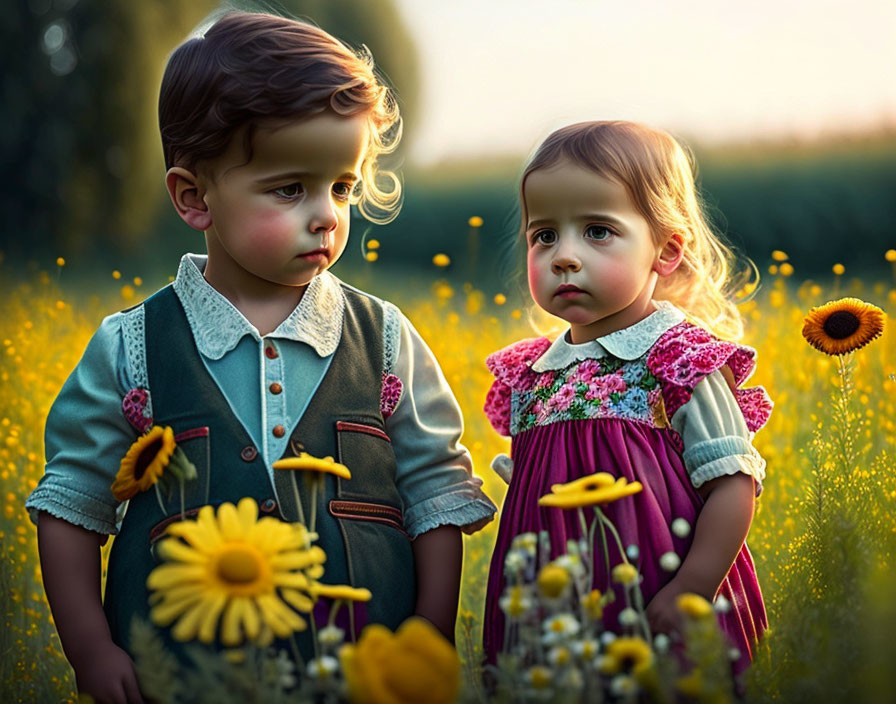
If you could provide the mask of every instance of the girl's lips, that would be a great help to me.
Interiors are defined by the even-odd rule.
[[[573,297],[580,294],[584,294],[585,292],[574,285],[564,284],[557,288],[554,295],[566,298]]]

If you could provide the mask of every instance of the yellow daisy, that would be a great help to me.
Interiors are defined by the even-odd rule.
[[[692,618],[697,619],[702,619],[712,616],[714,612],[712,604],[702,597],[694,593],[682,593],[676,599],[676,604],[679,611]]]
[[[348,468],[344,465],[334,461],[333,457],[316,458],[305,452],[301,452],[298,456],[294,457],[285,458],[275,461],[272,465],[274,469],[295,470],[300,470],[334,474],[342,478],[347,479],[351,479],[351,474]]]
[[[176,449],[173,431],[170,427],[155,426],[134,442],[120,463],[120,468],[111,487],[113,495],[118,501],[124,501],[152,487],[163,474]]]
[[[557,598],[561,596],[571,579],[568,571],[561,566],[554,564],[546,564],[540,571],[537,578],[538,587],[542,594],[549,598]]]
[[[198,640],[208,643],[214,642],[220,624],[221,642],[227,646],[239,645],[245,638],[256,640],[268,629],[279,638],[307,628],[305,620],[295,611],[310,612],[314,603],[315,581],[322,576],[326,555],[320,547],[307,547],[309,540],[303,525],[282,522],[271,517],[258,518],[257,503],[251,498],[243,498],[236,507],[230,503],[221,504],[216,515],[212,506],[203,506],[195,520],[185,520],[168,526],[166,534],[174,536],[159,542],[158,553],[166,562],[152,570],[146,582],[150,590],[151,618],[156,625],[167,626],[176,621],[170,633],[178,641]]]
[[[349,692],[349,700],[361,704],[409,704],[426,701],[431,704],[449,704],[456,701],[461,682],[461,666],[456,650],[431,623],[417,617],[411,617],[404,622],[394,634],[381,624],[370,624],[363,630],[357,643],[347,645],[340,649],[339,655]]]
[[[562,484],[555,484],[551,486],[551,492],[556,494],[574,492],[587,491],[591,491],[611,486],[615,483],[615,478],[610,474],[606,472],[602,472],[590,475],[587,475],[573,481]]]
[[[325,597],[337,600],[356,601],[364,602],[369,601],[372,597],[372,593],[367,588],[356,588],[346,585],[327,585],[319,583],[315,583],[311,589],[311,593],[316,597]]]
[[[539,505],[570,509],[610,503],[627,496],[640,492],[643,487],[639,482],[628,483],[625,477],[621,477],[609,486],[600,486],[595,482],[594,487],[583,490],[566,491],[563,487],[567,485],[556,485],[552,492],[539,498]]]
[[[830,302],[810,310],[805,319],[802,334],[809,344],[828,355],[842,355],[860,348],[872,341],[882,333],[886,316],[880,308],[856,298],[849,297]]]

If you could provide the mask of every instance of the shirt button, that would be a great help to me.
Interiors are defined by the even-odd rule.
[[[253,461],[258,455],[257,449],[252,446],[247,446],[242,449],[240,456],[244,461],[249,462]]]
[[[278,353],[275,347],[269,345],[265,347],[265,353],[266,357],[270,359],[274,359],[278,357]]]
[[[277,424],[272,430],[274,437],[280,438],[284,436],[286,431],[283,425]]]
[[[273,511],[276,507],[276,501],[273,499],[266,499],[261,503],[260,508],[263,512],[269,513]]]
[[[280,383],[274,382],[269,387],[270,392],[273,394],[280,394],[282,391],[282,387]]]

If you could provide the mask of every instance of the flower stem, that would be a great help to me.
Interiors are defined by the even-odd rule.
[[[310,510],[311,514],[309,531],[313,533],[315,529],[317,510],[317,495],[320,482],[323,477],[320,475],[316,475],[312,480],[311,506]]]
[[[306,525],[304,515],[302,504],[297,485],[296,476],[296,470],[292,470],[290,473],[290,477],[296,503],[299,522],[304,525]]]
[[[165,508],[161,495],[158,484],[157,482],[154,486],[155,492],[157,499],[159,505],[162,512],[163,516],[167,517],[167,511]]]
[[[178,478],[179,486],[180,497],[181,517],[181,521],[185,521],[185,496],[184,483],[183,479],[180,475]]]

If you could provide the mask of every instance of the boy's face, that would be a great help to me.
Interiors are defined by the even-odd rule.
[[[261,127],[254,134],[252,159],[247,164],[242,132],[238,133],[225,153],[205,167],[215,175],[213,179],[199,177],[204,185],[202,198],[208,209],[212,224],[205,232],[209,255],[209,268],[226,277],[231,285],[247,284],[255,290],[261,281],[283,286],[302,287],[337,261],[347,244],[350,214],[349,197],[359,176],[367,144],[367,123],[365,114],[347,117],[326,113],[271,130]]]

